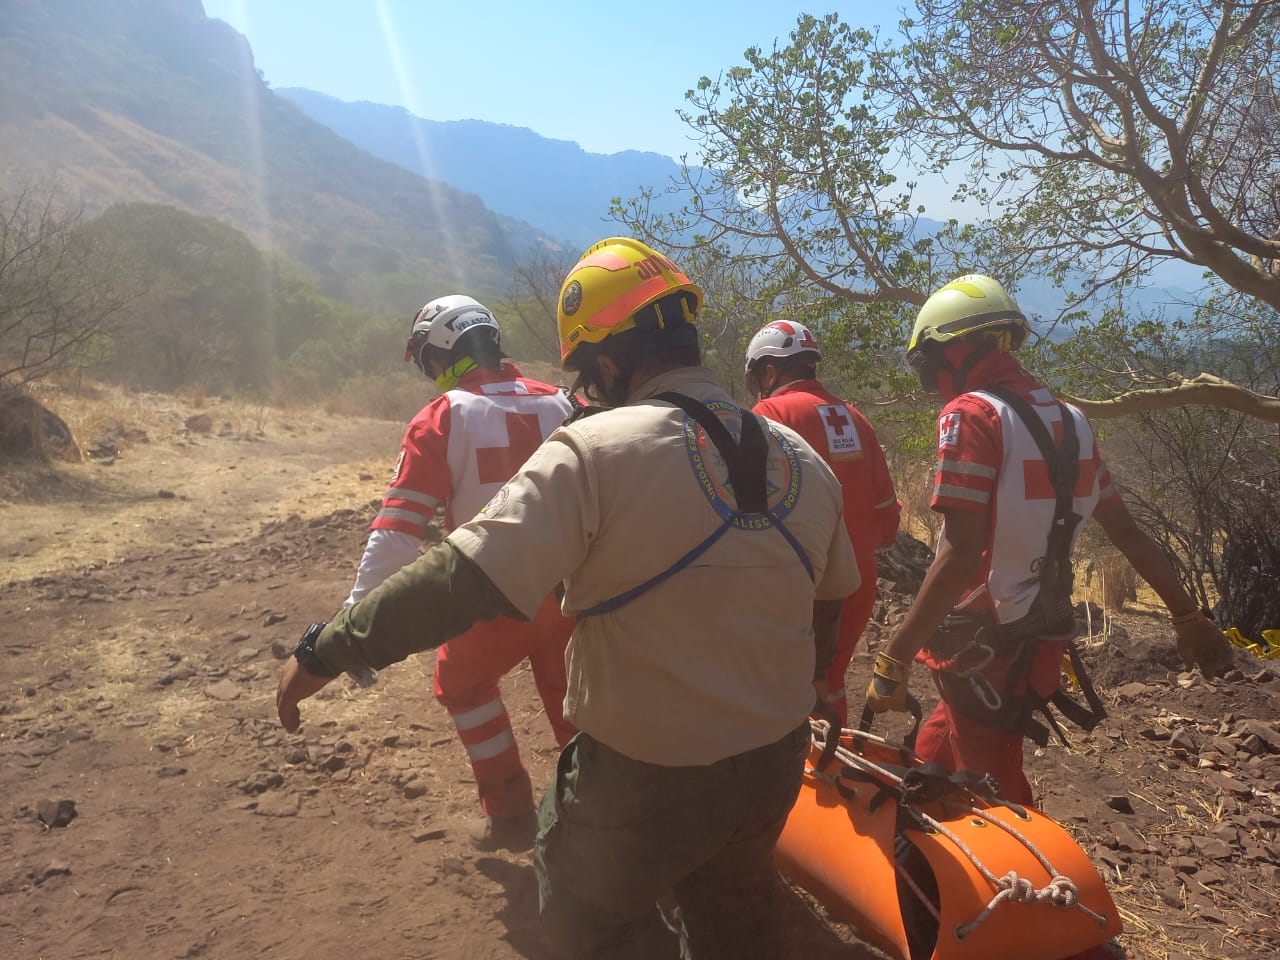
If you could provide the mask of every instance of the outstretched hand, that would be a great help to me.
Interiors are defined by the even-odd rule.
[[[1177,636],[1177,650],[1187,670],[1198,665],[1206,676],[1215,677],[1224,673],[1234,665],[1234,654],[1233,647],[1220,628],[1201,611],[1197,610],[1170,619]]]
[[[329,683],[334,678],[318,676],[307,671],[296,658],[291,656],[285,662],[279,678],[276,695],[276,701],[278,717],[285,730],[291,733],[297,730],[301,722],[299,705],[301,701],[313,695]]]

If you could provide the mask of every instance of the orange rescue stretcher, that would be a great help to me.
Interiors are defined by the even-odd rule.
[[[910,749],[865,732],[871,718],[866,714],[860,731],[845,729],[832,738],[829,723],[812,720],[814,741],[802,788],[776,848],[775,859],[783,875],[815,897],[835,919],[851,924],[868,940],[900,960],[1059,960],[1103,943],[1122,932],[1121,919],[1100,875],[1086,854],[1060,825],[1037,811],[1001,801],[991,780],[925,763]]]

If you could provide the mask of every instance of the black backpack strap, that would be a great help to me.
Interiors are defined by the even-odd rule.
[[[749,411],[741,409],[742,428],[740,441],[735,442],[728,430],[717,416],[703,404],[685,395],[673,392],[664,392],[655,398],[677,406],[702,427],[727,465],[729,478],[739,510],[745,513],[763,513],[768,510],[766,472],[768,454],[768,441],[758,417]]]
[[[1089,707],[1083,707],[1060,690],[1050,698],[1050,702],[1071,722],[1087,732],[1093,730],[1108,714],[1105,706],[1098,695],[1087,673],[1074,640],[1070,638],[1066,641],[1066,650],[1078,683]]]
[[[708,436],[726,462],[739,513],[767,513],[767,462],[769,450],[763,427],[758,417],[742,409],[742,441],[735,442],[727,429],[710,409],[693,399],[678,393],[668,392],[655,397],[681,409],[706,430]],[[713,545],[730,529],[732,519],[726,519],[723,524],[669,567],[641,584],[578,613],[579,619],[613,612],[654,588],[690,565]],[[778,527],[794,548],[812,579],[813,573],[806,554],[779,522]]]
[[[1063,445],[1061,451],[1056,447],[1048,429],[1029,401],[1021,395],[1005,387],[991,386],[982,388],[981,392],[990,393],[1010,406],[1030,432],[1049,468],[1051,479],[1060,502],[1064,494],[1070,497],[1078,474],[1079,444],[1073,416],[1063,403],[1056,401],[1063,422]]]
[[[582,404],[577,398],[571,395],[570,400],[572,411],[568,417],[563,421],[563,426],[568,426],[588,417],[608,411],[610,408],[602,406]]]
[[[1048,429],[1029,401],[1014,391],[1001,387],[983,387],[982,392],[989,393],[1005,402],[1025,425],[1037,445],[1046,464],[1055,493],[1055,512],[1047,539],[1045,559],[1040,572],[1040,589],[1036,604],[1042,612],[1047,628],[1064,615],[1058,608],[1069,603],[1071,584],[1070,552],[1075,529],[1082,519],[1074,510],[1074,490],[1079,474],[1079,439],[1074,416],[1064,403],[1057,401],[1063,427],[1062,449],[1057,448]]]
[[[707,434],[725,461],[738,510],[741,514],[763,514],[768,518],[770,526],[783,536],[798,557],[811,581],[815,579],[814,568],[803,546],[776,514],[770,511],[768,505],[767,472],[769,441],[762,419],[750,411],[740,408],[742,427],[740,440],[736,443],[718,417],[702,403],[682,394],[674,392],[664,392],[655,398],[674,404],[705,429]]]

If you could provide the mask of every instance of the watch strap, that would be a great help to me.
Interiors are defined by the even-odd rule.
[[[336,677],[337,673],[329,669],[320,658],[316,650],[316,641],[328,621],[318,621],[312,623],[306,630],[295,646],[293,656],[306,671],[316,676],[329,678]]]

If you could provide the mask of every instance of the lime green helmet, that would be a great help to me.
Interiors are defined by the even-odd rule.
[[[951,281],[930,296],[919,311],[908,346],[908,361],[929,343],[945,344],[979,331],[1003,328],[1010,332],[1009,349],[1015,349],[1023,343],[1030,332],[1030,324],[1016,302],[997,281],[985,275],[968,274]]]

